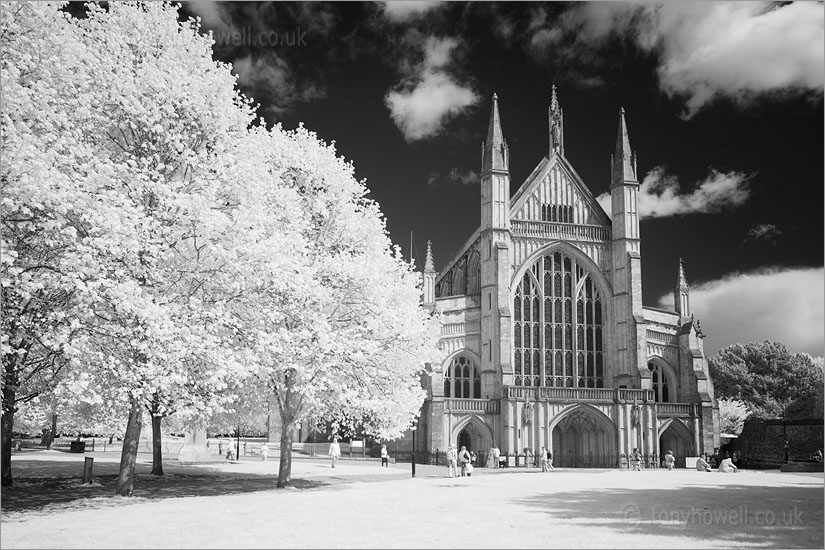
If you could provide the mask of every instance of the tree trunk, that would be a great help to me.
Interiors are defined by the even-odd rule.
[[[12,485],[11,461],[12,439],[12,434],[15,408],[14,405],[16,394],[14,387],[8,384],[3,388],[2,403],[2,422],[0,425],[0,459],[2,474],[2,478],[1,485],[4,487]]]
[[[124,438],[120,466],[120,470],[115,491],[115,495],[126,496],[131,496],[134,484],[134,474],[142,424],[142,409],[140,400],[134,397],[130,397],[130,410],[126,433]]]
[[[292,449],[293,443],[293,434],[292,423],[284,421],[284,416],[282,413],[282,428],[280,442],[280,453],[279,470],[277,484],[277,488],[284,488],[291,484]]]
[[[152,470],[151,474],[159,476],[164,476],[162,461],[161,427],[162,416],[153,413],[152,418],[152,434],[153,456]]]

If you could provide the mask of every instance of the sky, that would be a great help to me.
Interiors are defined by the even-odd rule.
[[[203,32],[213,32],[215,59],[232,64],[240,90],[255,100],[265,123],[291,129],[303,124],[352,162],[382,209],[392,241],[411,253],[420,267],[429,240],[437,269],[442,270],[480,223],[480,148],[486,133],[493,92],[498,94],[503,132],[510,149],[511,193],[515,193],[549,148],[547,113],[553,84],[564,112],[565,154],[596,198],[607,192],[620,106],[625,109],[631,145],[637,154],[640,197],[644,305],[672,310],[678,259],[682,257],[691,292],[691,310],[701,322],[707,354],[737,342],[779,340],[794,351],[825,355],[824,195],[823,86],[825,82],[825,9],[822,2],[684,2],[660,4],[636,2],[512,3],[402,2],[290,3],[184,2],[180,17],[200,16]]]

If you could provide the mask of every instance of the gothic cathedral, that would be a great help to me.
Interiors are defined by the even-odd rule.
[[[511,198],[508,148],[502,132],[497,96],[493,94],[488,133],[483,145],[481,183],[481,224],[440,274],[435,271],[429,242],[424,271],[424,306],[439,313],[442,322],[441,343],[446,359],[433,367],[420,420],[418,450],[433,452],[457,444],[485,454],[494,444],[505,454],[536,452],[542,445],[553,451],[556,467],[624,467],[635,448],[657,462],[670,449],[683,466],[686,457],[712,452],[719,445],[718,410],[703,348],[703,334],[691,314],[688,285],[680,262],[674,292],[674,311],[643,306],[636,156],[631,149],[624,114],[621,109],[611,177],[611,216],[606,214],[565,156],[563,115],[554,86],[549,111],[549,151]]]

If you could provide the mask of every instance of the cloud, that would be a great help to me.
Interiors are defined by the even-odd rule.
[[[294,75],[286,61],[271,52],[263,56],[255,57],[249,55],[236,59],[233,63],[233,71],[238,77],[238,84],[248,89],[263,91],[262,95],[269,95],[273,100],[273,104],[268,108],[277,116],[281,116],[283,112],[296,102],[303,102],[323,97],[324,90],[313,84],[304,85],[299,88],[296,84]]]
[[[669,96],[685,99],[684,118],[690,118],[718,97],[724,96],[743,106],[765,93],[803,90],[821,95],[825,77],[825,21],[821,2],[798,2],[782,5],[763,2],[673,2],[657,4],[595,2],[580,4],[533,31],[532,39],[545,51],[564,35],[571,39],[557,50],[560,55],[592,62],[594,50],[611,46],[607,39],[617,36],[633,41],[642,50],[658,55],[659,86]]]
[[[384,15],[393,22],[403,22],[411,20],[420,16],[427,12],[440,6],[444,2],[429,0],[414,0],[392,1],[384,2]]]
[[[782,234],[782,232],[775,224],[754,224],[748,231],[745,239],[742,244],[752,243],[754,244],[765,243],[771,245],[776,245],[779,238]]]
[[[449,117],[460,113],[478,101],[479,97],[471,88],[458,84],[446,70],[454,50],[458,43],[455,39],[430,37],[424,43],[424,60],[414,70],[415,74],[403,84],[388,92],[385,98],[385,104],[389,108],[392,119],[408,141],[416,141],[438,134]]]
[[[227,15],[222,8],[220,3],[210,0],[187,2],[186,7],[200,17],[203,26],[210,30],[215,31],[232,28],[232,24]]]
[[[445,178],[438,172],[431,172],[427,183],[430,186],[437,186],[442,184],[463,186],[474,185],[479,182],[479,174],[473,170],[463,171],[457,168],[452,168]]]
[[[741,206],[750,196],[748,184],[751,177],[739,172],[724,173],[714,170],[689,193],[680,193],[680,185],[677,177],[667,175],[663,167],[656,167],[646,175],[640,186],[639,195],[639,211],[640,219],[700,213],[713,213]],[[606,212],[611,215],[610,193],[604,192],[596,199]]]
[[[701,322],[702,329],[707,335],[705,339],[705,353],[710,355],[727,345],[768,340],[783,342],[793,351],[809,353],[814,356],[822,356],[825,351],[825,267],[792,269],[768,268],[748,273],[733,273],[719,280],[703,283],[690,289],[690,310]],[[659,307],[673,309],[673,297],[669,294],[660,298]]]

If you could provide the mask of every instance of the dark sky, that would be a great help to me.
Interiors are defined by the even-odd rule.
[[[428,240],[432,240],[436,266],[440,270],[478,226],[480,215],[478,173],[493,91],[498,93],[502,125],[511,153],[511,193],[515,193],[548,149],[547,110],[553,83],[565,114],[565,154],[595,196],[608,190],[619,108],[625,108],[631,144],[638,154],[639,180],[649,178],[650,214],[641,221],[644,304],[654,306],[673,288],[679,256],[683,258],[688,279],[694,289],[723,292],[725,283],[766,296],[755,309],[742,309],[741,316],[791,315],[769,309],[781,283],[796,288],[820,281],[819,287],[795,298],[818,305],[804,325],[810,336],[795,349],[822,356],[823,183],[823,4],[800,5],[692,3],[666,5],[609,3],[351,3],[212,3],[184,4],[181,16],[199,15],[216,36],[215,58],[234,64],[240,89],[257,101],[267,124],[281,123],[288,130],[302,123],[352,161],[386,216],[391,238],[407,252],[412,231],[419,266]],[[800,273],[815,274],[812,278],[785,280]],[[752,339],[772,338],[753,329]]]

